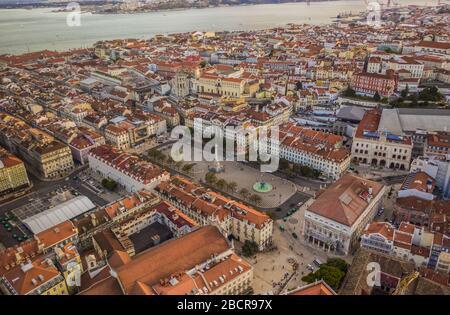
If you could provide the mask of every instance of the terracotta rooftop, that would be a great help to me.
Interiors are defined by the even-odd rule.
[[[329,219],[347,226],[352,226],[369,205],[371,200],[377,196],[382,190],[384,186],[380,183],[360,178],[350,174],[347,174],[341,178],[320,194],[307,210],[328,219]],[[372,196],[369,195],[369,188],[372,188]]]
[[[169,276],[176,272],[182,272],[188,270],[209,259],[213,255],[223,253],[229,249],[229,245],[218,229],[212,226],[207,226],[198,229],[179,238],[168,241],[133,257],[131,261],[117,269],[118,278],[125,292],[130,293],[137,281],[150,285],[156,284],[159,280]]]

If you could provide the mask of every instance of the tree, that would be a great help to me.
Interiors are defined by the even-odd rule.
[[[415,95],[411,95],[410,99],[411,103],[411,107],[417,107],[419,105],[418,102],[417,96],[414,94]]]
[[[191,172],[195,164],[191,163],[192,164],[185,164],[182,169],[184,172],[189,173]]]
[[[380,101],[381,99],[381,97],[379,93],[377,92],[379,91],[375,92],[374,97],[373,97],[375,101]]]
[[[252,202],[258,204],[260,203],[262,199],[259,195],[254,194],[250,196],[249,199]]]
[[[227,186],[227,182],[223,179],[220,179],[216,182],[216,186],[220,189],[222,190]]]
[[[344,272],[347,272],[348,268],[348,263],[344,260],[340,258],[329,258],[327,261],[327,265],[335,267]]]
[[[355,89],[354,91],[350,86],[343,92],[343,96],[346,97],[355,97],[356,95]]]
[[[237,183],[233,181],[231,183],[230,181],[227,185],[227,188],[228,190],[233,192],[235,191],[237,187]]]
[[[245,188],[242,188],[239,192],[239,193],[243,198],[247,198],[248,194],[249,194],[249,190]]]
[[[150,159],[154,159],[156,160],[161,158],[164,154],[158,150],[156,149],[152,149],[148,151],[148,156]]]
[[[301,81],[298,81],[294,84],[296,85],[296,89],[297,91],[303,89],[303,86]]]
[[[338,290],[341,284],[343,279],[345,276],[345,272],[336,267],[325,264],[322,264],[318,270],[303,277],[302,280],[308,283],[312,283],[318,280],[322,279],[331,287],[336,291]]]
[[[408,96],[409,92],[409,87],[410,86],[406,85],[405,89],[401,91],[401,95],[404,99],[405,98]]]
[[[288,161],[286,159],[282,159],[282,157],[279,161],[279,166],[281,170],[285,170],[289,169],[290,165]]]
[[[117,182],[116,182],[113,180],[108,178],[107,180],[106,178],[102,180],[102,186],[107,189],[111,191],[114,191],[117,187]]]
[[[419,92],[419,100],[423,101],[432,102],[438,102],[444,99],[443,95],[441,94],[436,86],[431,86],[433,87],[428,87]]]
[[[246,240],[242,248],[242,253],[245,257],[249,257],[252,256],[258,252],[258,246],[255,242]]]
[[[217,182],[217,178],[216,174],[212,172],[208,172],[205,176],[205,181],[209,184],[215,184],[213,183]]]
[[[302,176],[309,177],[314,177],[315,173],[313,169],[306,165],[294,164],[293,169],[294,172]]]

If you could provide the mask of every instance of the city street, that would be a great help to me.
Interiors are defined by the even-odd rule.
[[[2,225],[0,225],[0,238],[5,246],[13,246],[19,242],[18,237],[22,237],[29,234],[28,230],[20,222],[20,218],[25,218],[35,214],[46,210],[52,206],[48,200],[53,197],[55,192],[69,190],[88,197],[92,202],[98,206],[104,206],[110,202],[87,187],[83,181],[79,179],[77,175],[82,171],[79,170],[65,179],[52,182],[47,182],[39,181],[31,175],[29,179],[33,181],[34,186],[30,193],[20,198],[7,203],[0,206],[0,217],[3,218],[7,216],[17,215],[19,221],[14,220],[10,220],[11,231],[9,231]],[[17,238],[13,238],[14,234],[18,236]],[[73,179],[75,175],[78,179]]]

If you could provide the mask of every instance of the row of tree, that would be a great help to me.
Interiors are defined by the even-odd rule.
[[[232,181],[233,182],[228,182],[223,179],[219,179],[216,174],[217,173],[212,172],[208,172],[205,176],[205,180],[209,185],[214,186],[218,188],[223,191],[227,191],[232,193],[236,193],[237,186],[238,186],[236,182]],[[255,204],[259,204],[262,200],[260,196],[256,194],[251,194],[249,190],[245,188],[241,188],[238,192],[240,196],[244,199],[249,201]]]
[[[445,98],[439,91],[436,86],[428,87],[422,90],[418,93],[410,93],[408,85],[406,88],[400,92],[400,96],[396,99],[391,102],[390,104],[395,107],[427,107],[435,103],[444,102]]]
[[[316,170],[306,165],[295,164],[295,163],[291,165],[288,161],[284,159],[280,159],[280,162],[279,166],[280,170],[286,173],[290,176],[298,175],[311,178],[316,178],[320,177],[321,173],[319,170]]]
[[[354,91],[351,87],[347,87],[347,89],[342,92],[342,96],[347,97],[353,98],[357,98],[363,100],[379,102],[385,103],[389,102],[387,98],[382,98],[378,91],[375,93],[373,97],[367,96],[357,95],[355,89]]]
[[[197,163],[189,163],[185,164],[181,161],[175,161],[170,155],[168,156],[156,149],[153,149],[149,150],[147,155],[150,160],[159,162],[162,164],[168,164],[172,167],[180,171],[182,171],[189,174],[192,173],[193,169],[196,164]]]

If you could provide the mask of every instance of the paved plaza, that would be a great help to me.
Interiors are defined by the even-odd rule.
[[[250,195],[254,194],[261,197],[261,202],[252,205],[262,208],[269,209],[278,207],[283,204],[296,193],[298,188],[297,185],[288,180],[276,176],[270,173],[264,173],[257,169],[243,163],[235,161],[224,161],[220,163],[224,170],[223,172],[217,173],[217,178],[222,179],[228,182],[235,182],[238,186],[234,192],[228,191],[228,193],[240,199],[243,197],[238,194],[241,189],[247,189]],[[190,175],[194,177],[197,181],[203,181],[205,176],[216,163],[214,162],[209,162],[203,161],[201,162],[187,162],[184,164],[191,163],[195,163]],[[253,187],[256,182],[265,182],[271,184],[273,189],[269,192],[258,192],[253,189]],[[165,155],[170,153],[170,149],[165,149],[164,151]],[[244,200],[248,203],[252,204],[251,200]]]

